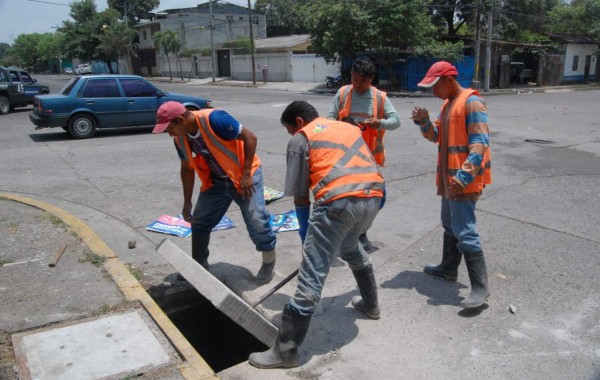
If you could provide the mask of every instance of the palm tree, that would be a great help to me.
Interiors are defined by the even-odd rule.
[[[178,53],[181,47],[181,42],[179,38],[179,34],[172,30],[166,30],[161,32],[157,32],[154,34],[155,44],[156,48],[163,51],[167,56],[168,64],[169,68],[170,78],[172,81],[172,72],[170,62],[169,54],[174,52],[178,58],[177,52]]]

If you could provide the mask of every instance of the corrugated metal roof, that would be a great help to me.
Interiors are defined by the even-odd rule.
[[[302,44],[307,42],[309,38],[309,34],[304,34],[300,35],[284,36],[261,39],[255,39],[255,45],[256,49],[266,49],[287,48],[291,48],[297,45]]]
[[[569,43],[595,44],[600,44],[600,40],[595,39],[584,36],[572,35],[552,33],[545,33],[549,36],[563,41]]]

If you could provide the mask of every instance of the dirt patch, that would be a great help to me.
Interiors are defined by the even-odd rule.
[[[13,349],[11,337],[9,333],[4,331],[0,331],[0,379],[7,380],[18,380],[18,372],[16,372],[16,362]]]

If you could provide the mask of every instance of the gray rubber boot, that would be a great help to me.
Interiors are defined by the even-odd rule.
[[[483,252],[467,255],[466,254],[465,259],[472,289],[469,297],[460,302],[460,306],[464,308],[475,308],[483,305],[489,296],[487,271]]]
[[[273,250],[269,251],[263,251],[262,254],[263,262],[255,278],[255,282],[259,285],[263,285],[269,283],[273,279],[274,275],[274,271],[276,256],[276,252],[274,248]]]
[[[312,316],[303,316],[295,312],[287,304],[283,311],[281,324],[278,337],[274,346],[268,350],[260,353],[252,353],[249,357],[249,363],[258,368],[268,369],[271,368],[291,368],[299,366],[298,348],[303,342],[308,330]]]
[[[357,282],[361,296],[354,296],[352,299],[352,306],[356,309],[365,313],[371,319],[380,319],[380,311],[378,303],[378,299],[376,283],[372,265],[368,264],[366,267],[360,270],[352,271]]]
[[[458,268],[462,259],[462,253],[457,249],[458,241],[455,237],[444,233],[443,250],[442,262],[438,265],[426,265],[423,269],[424,272],[434,276],[441,277],[451,281],[456,281],[458,277]]]

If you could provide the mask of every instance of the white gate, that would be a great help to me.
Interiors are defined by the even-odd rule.
[[[315,54],[293,54],[291,59],[292,65],[292,82],[310,82],[312,83],[324,81],[326,76],[336,76],[340,75],[340,63],[330,64],[326,63],[323,57],[319,57]]]

